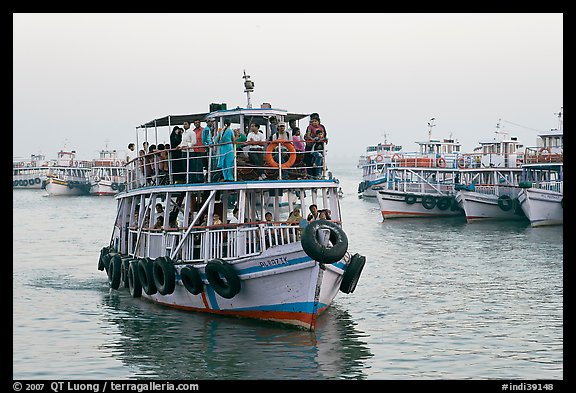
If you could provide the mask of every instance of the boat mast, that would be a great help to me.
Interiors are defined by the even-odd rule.
[[[250,93],[254,91],[254,83],[250,80],[250,76],[246,74],[245,69],[243,79],[245,79],[244,85],[245,87],[244,93],[245,91],[247,95],[247,108],[251,110],[252,106],[250,99]]]
[[[432,128],[433,127],[436,125],[432,123],[436,120],[435,119],[433,116],[433,119],[432,117],[428,123],[429,129],[428,135],[429,133],[429,141],[431,140]]]
[[[562,131],[563,122],[562,117],[562,111],[563,107],[561,107],[560,111],[558,113],[554,113],[558,118],[558,131]]]

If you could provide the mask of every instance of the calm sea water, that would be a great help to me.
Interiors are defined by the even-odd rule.
[[[340,292],[332,306],[319,319],[316,332],[308,332],[247,320],[174,310],[130,297],[127,291],[110,291],[105,273],[97,270],[98,251],[109,242],[116,204],[112,197],[48,197],[44,190],[13,190],[13,379],[274,379],[459,380],[482,379],[563,379],[563,227],[531,228],[525,223],[465,223],[464,218],[381,220],[377,201],[358,199],[356,192],[361,176],[353,161],[331,169],[340,180],[345,195],[341,200],[350,253],[359,252],[368,258],[355,293],[347,295]]]

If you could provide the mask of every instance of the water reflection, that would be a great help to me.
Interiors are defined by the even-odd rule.
[[[319,318],[316,332],[303,331],[279,326],[270,323],[168,309],[140,299],[134,299],[124,292],[113,291],[102,296],[103,305],[106,309],[104,324],[117,326],[120,332],[99,349],[120,360],[134,370],[134,377],[139,379],[156,378],[172,380],[177,379],[365,379],[365,361],[373,356],[364,340],[366,334],[357,330],[349,314],[334,304]]]

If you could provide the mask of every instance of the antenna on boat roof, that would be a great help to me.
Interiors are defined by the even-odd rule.
[[[429,140],[431,140],[432,127],[433,127],[436,125],[432,123],[436,120],[435,119],[433,116],[433,119],[432,117],[428,123],[429,129]]]
[[[506,134],[508,133],[504,131],[501,132],[500,130],[501,124],[502,119],[500,117],[497,123],[495,133],[497,136],[501,134],[507,135]]]
[[[243,79],[245,79],[244,85],[245,87],[244,93],[245,91],[247,95],[247,108],[252,108],[251,102],[250,99],[250,93],[254,91],[254,83],[250,80],[250,76],[246,74],[245,69]]]
[[[383,134],[384,138],[384,143],[386,146],[387,142],[387,133],[384,132]]]
[[[562,111],[563,107],[561,107],[560,111],[558,113],[554,113],[558,118],[559,123],[558,124],[558,131],[562,131],[563,120],[562,119]]]

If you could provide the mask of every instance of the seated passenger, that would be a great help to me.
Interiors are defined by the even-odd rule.
[[[250,131],[247,136],[247,144],[245,149],[247,149],[250,160],[252,163],[259,167],[264,166],[264,143],[266,140],[265,136],[260,130],[259,125],[254,122],[250,123]],[[263,169],[256,169],[256,171],[259,176],[259,180],[262,180],[266,178],[266,176]]]

